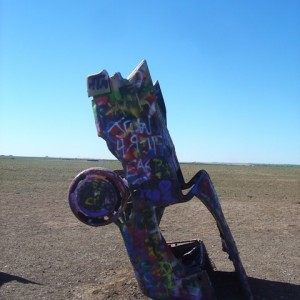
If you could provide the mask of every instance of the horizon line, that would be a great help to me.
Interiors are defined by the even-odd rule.
[[[258,163],[246,162],[248,163],[240,162],[235,163],[233,162],[217,162],[185,161],[179,161],[180,164],[194,164],[215,165],[222,165],[243,166],[262,166],[266,165],[273,166],[295,166],[299,167],[300,165],[300,164],[294,163]],[[72,160],[77,160],[98,161],[102,161],[100,160],[109,161],[119,161],[115,158],[95,158],[81,157],[83,158],[75,157],[66,157],[62,156],[58,157],[54,156],[28,156],[14,155],[10,155],[0,154],[0,157],[15,158],[30,158],[51,159]]]

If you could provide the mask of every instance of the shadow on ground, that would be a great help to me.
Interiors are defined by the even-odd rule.
[[[249,277],[249,281],[255,300],[299,300],[300,290],[300,285],[296,285],[287,283],[272,281]],[[211,278],[213,282],[217,296],[217,299],[226,300],[241,300],[245,299],[239,284],[237,276],[235,272],[227,272],[215,271],[213,277]],[[23,284],[31,284],[40,285],[42,284],[21,277],[2,272],[0,272],[0,287],[4,284],[12,281],[16,281]]]
[[[0,272],[0,287],[4,284],[12,281],[16,281],[20,283],[27,284],[33,284],[42,285],[36,282],[32,281],[31,281],[21,277],[17,276],[2,272]]]
[[[248,278],[255,300],[300,300],[300,285],[296,285],[287,283],[272,281],[250,277]],[[218,299],[227,300],[242,300],[246,298],[243,295],[235,272],[227,272],[215,271],[213,280]]]

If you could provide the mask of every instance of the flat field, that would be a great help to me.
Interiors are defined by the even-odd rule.
[[[0,157],[1,182],[0,207],[0,232],[1,236],[0,249],[0,299],[147,299],[139,290],[120,234],[114,224],[102,227],[93,228],[79,222],[71,212],[67,203],[68,186],[75,175],[86,168],[100,166],[112,169],[120,169],[120,163],[112,161],[98,161],[39,158]],[[182,164],[182,170],[187,181],[200,169],[206,169],[214,182],[223,210],[235,239],[254,294],[255,299],[300,299],[300,166],[256,166]],[[224,279],[224,289],[228,288],[233,268],[225,253],[221,249],[221,244],[214,220],[200,201],[193,198],[190,202],[171,206],[166,209],[161,225],[161,229],[167,241],[179,241],[193,239],[203,240],[213,263]],[[221,299],[242,299],[241,295],[230,294],[234,288],[229,288]]]

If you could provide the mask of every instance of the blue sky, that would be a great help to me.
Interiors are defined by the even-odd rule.
[[[49,1],[31,0],[0,0],[0,155],[43,156],[89,158],[114,158],[107,149],[104,141],[97,137],[90,100],[86,91],[86,76],[105,69],[112,75],[119,70],[125,78],[145,58],[148,63],[153,80],[159,79],[167,108],[168,126],[180,161],[251,163],[300,164],[300,1],[255,0],[251,1],[229,0],[202,1],[198,0],[176,1],[112,1],[90,0],[81,1],[53,0]]]

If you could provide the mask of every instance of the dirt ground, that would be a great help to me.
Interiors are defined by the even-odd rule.
[[[120,299],[147,299],[139,290],[120,234],[114,224],[103,227],[93,228],[79,222],[69,209],[67,199],[68,187],[72,179],[78,172],[90,167],[101,166],[113,169],[121,167],[117,162],[102,161],[0,157],[1,174],[0,215],[0,232],[1,236],[0,249],[0,299],[85,299],[89,300]],[[186,179],[190,178],[200,169],[206,169],[210,174],[220,198],[223,210],[236,241],[255,299],[300,299],[300,166],[242,166],[187,164],[181,164]],[[232,264],[222,250],[215,222],[199,200],[194,199],[187,203],[173,206],[167,208],[161,224],[161,229],[168,242],[195,239],[203,240],[221,279],[223,293],[219,299],[243,299],[237,290]]]

